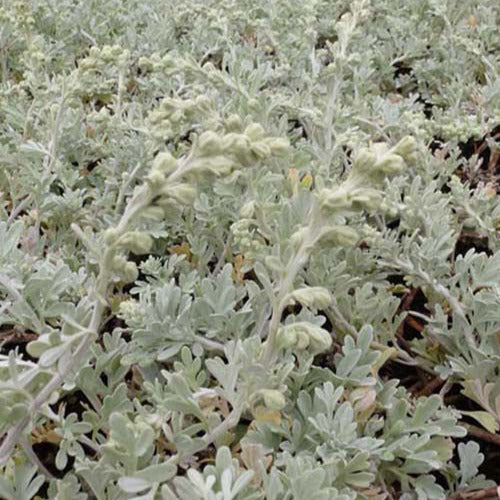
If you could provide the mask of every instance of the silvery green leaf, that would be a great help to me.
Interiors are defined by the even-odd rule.
[[[480,451],[479,445],[473,441],[469,441],[466,443],[460,443],[458,446],[458,453],[460,460],[460,468],[461,476],[460,485],[463,486],[467,484],[469,480],[475,477],[478,472],[478,467],[484,462],[484,455]]]
[[[142,478],[137,477],[133,477],[125,476],[127,477],[122,477],[118,480],[118,484],[122,490],[128,493],[139,493],[143,491],[147,488],[151,486],[150,481]]]

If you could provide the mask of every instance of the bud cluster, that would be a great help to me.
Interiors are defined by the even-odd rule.
[[[273,155],[277,156],[286,152],[289,147],[288,139],[271,137],[265,137],[265,132],[261,125],[256,123],[251,123],[242,133],[232,132],[222,134],[212,131],[207,131],[201,134],[199,138],[197,150],[197,156],[202,159],[199,163],[206,162],[206,157],[211,157],[211,161],[217,160],[214,173],[217,173],[225,165],[228,170],[237,165],[249,166],[257,162],[268,158]],[[214,170],[211,166],[209,169]]]
[[[385,143],[380,142],[372,144],[370,147],[362,148],[355,157],[351,173],[348,178],[348,182],[362,186],[380,186],[384,178],[402,173],[405,169],[407,165],[412,165],[417,159],[416,141],[413,137],[407,136],[398,142],[395,146],[391,148]]]
[[[261,389],[252,395],[253,402],[262,401],[265,407],[269,410],[279,411],[283,409],[286,405],[286,399],[282,392],[278,390],[274,389]]]
[[[321,189],[317,194],[317,200],[320,211],[325,221],[365,210],[372,213],[384,208],[382,193],[379,189],[384,178],[403,172],[407,165],[413,165],[417,159],[416,140],[411,137],[405,137],[390,149],[386,143],[376,143],[369,147],[361,149],[355,157],[351,171],[347,179],[338,187]],[[354,245],[359,238],[356,232],[350,227],[338,225],[330,225],[327,221],[320,231],[316,241],[328,244],[343,245]]]
[[[148,120],[153,138],[164,141],[172,138],[175,134],[183,132],[188,124],[199,121],[204,117],[213,113],[210,99],[204,95],[200,95],[195,98],[182,99],[178,98],[166,98],[162,100],[158,108],[150,113]]]
[[[254,259],[257,255],[261,254],[263,249],[265,246],[265,241],[258,233],[256,222],[255,220],[248,218],[243,218],[231,225],[231,231],[234,243],[245,256],[245,259],[250,260]]]

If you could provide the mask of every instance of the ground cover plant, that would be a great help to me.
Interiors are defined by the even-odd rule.
[[[499,498],[500,409],[500,4],[493,0],[364,0],[256,1],[230,0],[3,0],[0,11],[0,499],[113,500],[233,500],[478,499]]]

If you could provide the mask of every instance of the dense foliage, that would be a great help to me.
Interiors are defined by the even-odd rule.
[[[112,500],[308,500],[497,498],[500,410],[500,39],[500,4],[495,0],[251,0],[3,0],[0,10],[0,493],[1,499]]]

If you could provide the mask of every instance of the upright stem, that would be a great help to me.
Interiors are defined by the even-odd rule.
[[[319,234],[322,224],[318,206],[315,204],[310,212],[310,220],[312,221],[307,228],[305,236],[296,253],[290,259],[286,267],[286,273],[279,286],[279,292],[274,301],[272,315],[269,325],[268,336],[265,345],[262,360],[265,366],[269,367],[275,360],[277,356],[277,352],[276,339],[283,311],[286,306],[286,299],[292,289],[295,279],[306,262],[309,255],[309,250]]]

